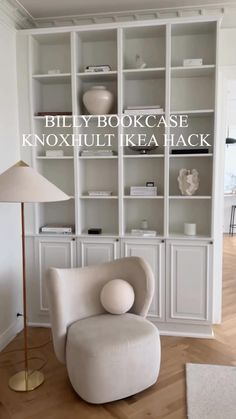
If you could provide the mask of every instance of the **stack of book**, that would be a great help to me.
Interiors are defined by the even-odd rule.
[[[112,195],[112,191],[104,191],[100,190],[102,191],[88,191],[88,196],[101,197],[106,196],[110,196]]]
[[[156,114],[161,114],[164,112],[163,108],[160,107],[160,105],[153,105],[151,106],[128,106],[124,111],[125,114],[136,115],[145,114],[143,115]]]
[[[59,225],[49,224],[51,225],[46,225],[41,227],[41,233],[45,233],[62,234],[72,234],[74,230],[74,227],[69,225]]]
[[[117,153],[113,150],[105,149],[102,149],[98,150],[83,150],[80,152],[80,156],[83,157],[109,157],[117,155]]]
[[[136,229],[132,229],[131,232],[132,235],[144,237],[155,237],[157,234],[158,233],[154,230],[148,230]]]
[[[133,196],[156,196],[157,194],[157,187],[155,186],[131,186],[130,189],[130,195]]]
[[[90,65],[86,67],[84,71],[87,73],[90,72],[107,72],[111,71],[111,67],[108,65]]]

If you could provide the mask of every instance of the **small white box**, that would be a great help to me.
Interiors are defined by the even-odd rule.
[[[197,58],[199,59],[184,59],[183,62],[183,66],[187,67],[194,66],[199,66],[203,65],[203,59],[201,58]]]
[[[64,155],[64,154],[63,150],[46,150],[46,154],[45,152],[46,157],[63,157]]]
[[[156,186],[152,187],[140,186],[131,186],[130,189],[130,195],[133,196],[156,196],[157,194],[157,188]]]
[[[51,75],[56,74],[60,74],[61,73],[60,69],[50,69],[52,70],[48,70],[48,74]]]

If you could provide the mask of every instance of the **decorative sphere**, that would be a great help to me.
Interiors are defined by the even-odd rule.
[[[134,302],[135,295],[133,288],[127,281],[120,279],[114,279],[105,284],[101,292],[100,296],[101,302],[106,311],[112,314],[121,314],[125,313],[130,310]]]

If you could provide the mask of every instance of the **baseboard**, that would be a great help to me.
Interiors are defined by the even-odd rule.
[[[188,337],[193,338],[197,338],[214,339],[214,333],[211,325],[189,324],[171,323],[163,322],[163,323],[150,319],[157,327],[160,333],[160,335],[165,336]]]
[[[51,324],[50,323],[32,322],[28,322],[28,326],[31,327],[38,327],[47,328],[51,328]]]
[[[0,351],[2,351],[15,337],[23,328],[23,323],[22,319],[18,319],[8,327],[5,331],[0,334]]]

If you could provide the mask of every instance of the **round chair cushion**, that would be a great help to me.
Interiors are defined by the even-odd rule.
[[[123,314],[129,311],[133,304],[135,296],[133,288],[127,281],[120,279],[113,279],[105,284],[101,292],[100,296],[101,302],[106,311],[112,314]]]
[[[68,329],[66,349],[66,361],[69,378],[72,385],[76,392],[86,401],[92,403],[105,403],[131,396],[147,388],[156,382],[159,372],[161,356],[161,351],[159,333],[156,326],[141,316],[129,313],[126,313],[119,316],[108,314],[99,315],[87,318],[74,322]]]

